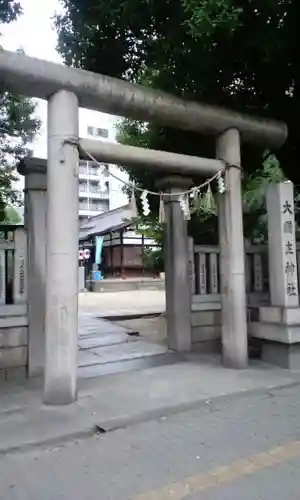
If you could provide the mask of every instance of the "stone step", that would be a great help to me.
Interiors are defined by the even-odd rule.
[[[151,343],[141,340],[137,340],[133,342],[121,343],[99,347],[93,348],[87,350],[80,350],[78,354],[78,366],[85,366],[108,363],[117,362],[125,360],[129,360],[167,353],[167,347],[161,344]]]
[[[121,334],[122,333],[124,334],[131,333],[131,329],[122,327],[115,323],[105,320],[94,315],[80,315],[78,323],[78,332],[79,338],[92,335],[99,335],[103,334],[105,335],[109,333],[113,334],[117,333]]]
[[[79,316],[78,341],[78,345],[79,349],[88,349],[118,344],[129,342],[134,334],[131,330],[97,317],[93,314],[84,314]]]
[[[90,349],[94,348],[126,343],[134,340],[138,337],[132,337],[129,335],[121,333],[116,333],[112,334],[108,333],[103,335],[93,334],[89,336],[84,336],[83,338],[79,338],[78,342],[78,346],[80,350]]]
[[[185,361],[181,355],[174,352],[168,351],[168,352],[160,354],[146,356],[137,358],[127,359],[119,361],[100,363],[95,365],[79,366],[78,369],[78,376],[83,379],[96,378],[105,375],[111,375],[126,372],[142,370],[155,367],[171,365],[180,362]]]
[[[111,374],[120,372],[140,369],[172,363],[178,361],[178,356],[174,353],[168,352],[167,347],[161,344],[148,342],[139,338],[138,333],[97,317],[93,314],[87,314],[79,316],[78,355],[78,375],[83,378],[91,378],[106,374]]]

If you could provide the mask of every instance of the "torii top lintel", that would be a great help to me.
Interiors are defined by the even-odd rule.
[[[249,116],[218,107],[214,107],[182,99],[160,91],[133,84],[126,81],[87,71],[81,69],[71,68],[58,64],[3,50],[0,54],[0,88],[30,97],[46,99],[61,89],[72,91],[77,95],[81,107],[120,116],[158,123],[172,127],[216,136],[230,128],[235,128],[239,130],[243,141],[259,144],[270,149],[277,149],[285,142],[287,135],[287,126],[283,123]]]

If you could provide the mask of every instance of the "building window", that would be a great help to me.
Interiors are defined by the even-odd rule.
[[[79,165],[79,174],[87,174],[87,163],[85,162],[80,162]]]
[[[87,182],[83,181],[79,181],[79,192],[86,192],[87,190]]]
[[[79,204],[79,210],[88,210],[89,208],[89,207],[88,203],[84,201],[80,201]]]
[[[109,134],[107,129],[100,128],[91,126],[88,126],[87,129],[87,134],[94,137],[108,138]]]
[[[90,200],[90,209],[94,211],[104,211],[108,208],[106,208],[107,204],[102,201],[94,200]]]
[[[92,136],[94,135],[93,130],[94,132],[94,127],[90,126],[88,126],[87,129],[87,134]]]
[[[93,193],[100,193],[100,188],[99,183],[91,183],[90,186],[90,192]]]
[[[99,168],[97,164],[93,162],[89,161],[87,163],[87,173],[90,175],[94,175],[98,176],[99,172]]]
[[[101,206],[98,202],[93,200],[92,202],[91,200],[91,206],[93,210],[97,210],[101,208]]]
[[[99,170],[98,165],[92,164],[94,165],[91,165],[90,169],[90,173],[93,175],[97,176],[99,174]]]
[[[107,138],[108,138],[108,131],[107,129],[97,128],[96,131],[98,137]]]
[[[88,219],[88,216],[83,216],[79,215],[79,223],[82,224],[88,221],[89,217]]]

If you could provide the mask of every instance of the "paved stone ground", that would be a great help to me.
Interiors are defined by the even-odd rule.
[[[163,312],[165,311],[165,292],[161,290],[137,290],[135,291],[127,291],[115,293],[84,293],[79,295],[79,309],[83,312],[92,312],[98,314],[101,316],[142,313]]]
[[[136,319],[118,321],[115,323],[126,329],[139,332],[140,338],[146,341],[160,343],[165,345],[167,341],[166,336],[166,321],[165,317],[160,315],[160,316],[151,317],[147,317]]]
[[[300,386],[294,387],[208,402],[201,408],[145,423],[56,447],[0,457],[1,480],[0,485],[0,498],[7,500],[49,500],[55,499],[74,500],[168,500],[202,500],[299,500],[300,494],[299,468],[300,464]]]
[[[167,350],[165,339],[165,321],[163,317],[144,318],[112,322],[102,319],[100,316],[130,314],[140,314],[164,310],[164,294],[159,291],[136,291],[131,292],[105,293],[98,294],[92,293],[79,295],[79,316],[78,365],[80,369],[80,375],[85,377],[98,376],[98,367],[107,363],[115,363],[115,367],[109,367],[110,373],[117,372],[130,368],[127,362],[131,360],[147,358],[147,364],[150,357],[164,354]],[[126,360],[126,365],[119,363]],[[138,332],[140,336],[131,335]]]

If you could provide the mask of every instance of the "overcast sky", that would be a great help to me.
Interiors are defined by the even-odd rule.
[[[4,49],[12,51],[22,48],[27,55],[62,64],[62,60],[56,50],[57,40],[57,34],[53,24],[53,17],[55,13],[62,10],[58,0],[20,0],[23,9],[23,13],[16,22],[6,25],[2,25],[0,31],[2,35],[0,42]],[[86,135],[87,125],[98,126],[102,128],[108,128],[110,135],[110,140],[115,140],[115,129],[116,117],[102,113],[98,113],[90,110],[80,110],[79,120],[80,124],[80,136]],[[42,126],[39,135],[35,141],[34,146],[34,156],[42,158],[46,158],[47,154],[47,137],[46,133],[47,111],[47,106],[46,101],[38,100],[37,114],[42,122]],[[112,209],[127,202],[127,197],[119,192],[123,184],[111,178],[111,189],[114,194],[112,197]],[[113,170],[123,180],[127,179],[127,175],[123,172]],[[22,189],[23,183],[21,178],[18,188]]]
[[[62,63],[61,58],[56,50],[57,40],[57,33],[53,26],[53,17],[55,13],[62,10],[58,0],[21,0],[21,4],[23,9],[23,13],[16,22],[5,25],[1,25],[1,45],[7,50],[15,51],[20,48],[24,49],[27,55],[55,62]],[[114,136],[114,131],[115,117],[101,113],[86,110],[80,112],[80,122],[85,122],[90,121],[92,126],[98,124],[103,128],[108,128]],[[45,138],[46,103],[39,100],[37,114],[44,124],[40,133],[41,138],[36,141],[34,151],[36,155],[45,157],[46,153],[45,149],[46,145]]]

